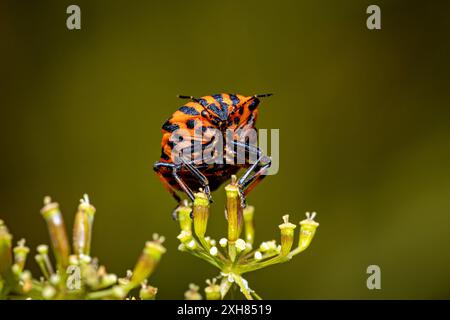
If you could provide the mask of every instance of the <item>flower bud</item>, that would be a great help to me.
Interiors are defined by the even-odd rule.
[[[198,286],[192,283],[190,284],[189,285],[189,290],[186,291],[184,295],[186,300],[202,300],[202,297],[200,293],[198,292],[199,288]]]
[[[193,238],[191,231],[187,231],[183,230],[177,237],[180,241],[183,244],[187,245]]]
[[[131,286],[134,287],[138,285],[148,278],[154,270],[156,266],[159,262],[161,258],[162,254],[164,254],[166,250],[162,245],[164,238],[162,237],[153,241],[147,242],[145,247],[139,259],[134,268],[130,283]]]
[[[51,276],[49,281],[52,285],[57,286],[60,284],[61,280],[62,280],[60,275],[58,274],[55,274],[51,275]]]
[[[204,289],[205,291],[206,299],[209,300],[219,300],[221,299],[220,286],[217,284],[216,283],[217,279],[213,278],[212,281],[208,279],[206,282],[209,285]]]
[[[99,278],[98,273],[96,269],[93,265],[86,265],[81,268],[81,275],[84,283],[88,286],[93,289],[97,289],[102,285],[101,282],[101,278]]]
[[[236,185],[236,176],[233,175],[231,183],[225,187],[227,202],[226,200],[226,205],[228,224],[228,242],[233,243],[239,238],[240,232],[240,226],[242,219],[242,209],[240,205],[239,189]]]
[[[64,222],[59,207],[58,203],[52,203],[50,197],[45,197],[44,202],[44,206],[41,210],[41,214],[42,214],[47,223],[48,229],[52,244],[53,249],[58,265],[59,269],[65,270],[69,262],[69,245],[66,233]]]
[[[116,284],[118,280],[116,275],[114,274],[107,274],[103,276],[102,275],[100,282],[100,286],[103,288],[109,287],[110,286]]]
[[[73,255],[73,254],[69,256],[69,264],[72,265],[79,265],[80,263],[80,262],[77,255]]]
[[[247,243],[253,244],[255,231],[254,228],[253,220],[254,214],[254,210],[255,210],[253,206],[247,206],[247,207],[243,209],[243,214],[245,230],[245,239]]]
[[[275,240],[270,240],[272,241],[268,241],[261,243],[261,244],[259,248],[260,251],[263,252],[272,252],[276,250],[277,250],[277,245]]]
[[[0,276],[5,276],[8,272],[9,274],[12,263],[12,255],[11,248],[12,236],[9,232],[6,226],[4,225],[2,220],[0,220]]]
[[[80,254],[79,259],[79,263],[82,264],[86,264],[84,265],[89,264],[92,260],[92,258],[90,256],[82,254]]]
[[[25,271],[23,271],[20,276],[20,284],[22,292],[26,293],[30,291],[33,287],[33,280],[31,274],[32,273],[27,270]]]
[[[225,238],[221,238],[219,241],[219,245],[222,247],[226,247],[228,240]]]
[[[50,285],[46,285],[43,289],[42,291],[42,295],[44,299],[48,300],[53,298],[56,294],[56,289],[54,287]]]
[[[48,254],[48,246],[44,244],[42,244],[37,247],[37,251],[39,254],[46,255]]]
[[[242,239],[237,239],[235,243],[236,249],[237,247],[238,252],[240,252],[244,251],[247,247],[247,246],[246,242]]]
[[[187,247],[192,250],[195,250],[197,247],[197,242],[193,239],[191,240],[187,243]]]
[[[141,287],[139,294],[140,299],[145,300],[154,300],[158,291],[158,288],[148,285],[147,286],[146,284]]]
[[[218,250],[216,246],[212,246],[209,251],[210,255],[215,256],[218,254]]]
[[[25,239],[21,239],[18,243],[18,245],[13,249],[14,255],[15,265],[17,265],[18,271],[21,272],[23,271],[28,253],[29,253],[29,248],[25,246]]]
[[[315,211],[311,214],[308,212],[306,213],[307,219],[301,221],[300,224],[301,229],[300,230],[299,244],[298,247],[301,251],[305,250],[310,244],[315,234],[316,230],[319,225],[319,223],[315,222],[314,219],[316,215]]]
[[[49,279],[50,277],[54,272],[53,267],[50,261],[48,254],[48,246],[43,244],[37,247],[37,250],[38,254],[34,257],[37,262],[42,272],[46,279]]]
[[[209,237],[206,237],[205,239],[207,243],[211,246],[216,246],[216,240]]]
[[[80,200],[80,205],[78,206],[78,210],[76,214],[73,229],[73,245],[74,251],[76,255],[89,255],[92,235],[92,227],[94,219],[95,212],[95,208],[90,204],[87,194],[85,194],[83,199]]]
[[[255,251],[254,256],[255,260],[261,260],[262,258],[262,253],[259,251]]]
[[[73,250],[76,255],[85,254],[87,250],[87,243],[89,235],[88,234],[88,227],[89,229],[87,218],[87,214],[83,211],[79,210],[76,214],[74,221],[73,232]]]
[[[194,204],[193,206],[194,228],[195,234],[200,238],[204,238],[206,232],[209,215],[209,201],[207,196],[204,192],[200,192],[195,194]]]
[[[183,231],[187,231],[191,232],[192,230],[192,221],[191,216],[192,208],[191,208],[187,205],[187,201],[185,201],[177,210],[177,214],[179,223],[180,225],[180,229]]]
[[[289,254],[290,251],[293,244],[294,238],[294,230],[297,226],[289,222],[289,215],[284,215],[283,218],[284,223],[280,225],[279,226],[281,233],[281,255],[285,256],[285,255]]]

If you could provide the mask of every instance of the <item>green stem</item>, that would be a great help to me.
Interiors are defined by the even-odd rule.
[[[294,256],[300,253],[306,249],[307,248],[302,248],[298,247],[292,251],[288,254],[288,258],[290,259]]]
[[[241,274],[261,269],[269,266],[274,264],[283,263],[291,259],[290,258],[289,256],[277,256],[273,258],[268,260],[250,264],[242,266],[239,269],[241,273]]]
[[[103,290],[89,293],[86,295],[86,299],[90,300],[94,300],[107,298],[112,296],[114,295],[114,291],[111,287],[110,289]]]
[[[205,252],[209,257],[209,252],[211,248],[209,244],[207,242],[204,237],[201,237],[197,236],[197,237]],[[226,261],[225,257],[218,251],[217,257],[219,258],[217,260],[214,256],[214,258],[211,258],[215,260],[221,265],[223,265]]]
[[[254,251],[248,253],[240,258],[239,260],[239,264],[244,264],[249,262],[251,261],[248,261],[252,259],[254,255]],[[263,255],[262,260],[268,259],[278,255],[278,252],[274,251],[275,252],[268,253]]]
[[[244,283],[241,276],[237,275],[234,274],[233,276],[235,280],[235,281],[238,285],[240,287],[241,291],[248,301],[249,300],[254,300],[252,296],[249,291],[244,284]]]
[[[264,300],[261,298],[262,297],[258,295],[255,291],[251,291],[251,293],[255,298],[257,300]]]
[[[223,268],[222,267],[221,262],[219,265],[219,261],[214,260],[214,259],[201,248],[200,250],[192,250],[186,251],[193,255],[206,261],[219,269]]]
[[[230,243],[229,241],[228,246],[228,253],[231,261],[234,263],[236,258],[236,247],[234,243]]]

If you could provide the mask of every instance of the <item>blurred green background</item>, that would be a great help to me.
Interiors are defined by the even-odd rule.
[[[309,250],[289,263],[262,270],[248,276],[251,286],[266,299],[450,298],[450,159],[449,6],[442,1],[85,1],[0,1],[0,95],[1,115],[0,138],[0,218],[4,219],[17,240],[24,236],[32,248],[48,239],[45,223],[39,213],[43,196],[50,195],[61,204],[69,229],[80,197],[87,191],[97,209],[93,243],[94,254],[115,273],[132,267],[146,240],[155,232],[166,235],[168,251],[150,282],[160,288],[159,299],[181,298],[191,281],[204,286],[204,279],[216,276],[216,270],[190,255],[177,252],[179,229],[169,215],[175,204],[151,169],[160,154],[160,126],[181,103],[176,94],[203,95],[224,92],[247,94],[274,92],[274,96],[261,102],[258,128],[280,128],[281,149],[279,174],[267,178],[247,199],[256,206],[257,242],[279,237],[278,225],[286,212],[296,221],[303,219],[305,211],[317,211],[320,228]],[[224,194],[216,191],[209,233],[217,239],[225,234]],[[82,8],[82,30],[66,30],[66,7],[74,2]],[[366,27],[367,5],[377,3],[382,9],[382,31],[369,31]],[[373,263],[382,267],[382,290],[366,289],[366,268]]]

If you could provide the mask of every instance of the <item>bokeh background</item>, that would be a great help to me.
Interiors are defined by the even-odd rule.
[[[0,120],[0,218],[5,220],[17,240],[25,236],[31,248],[48,241],[45,223],[39,213],[43,196],[50,195],[61,204],[69,229],[80,197],[87,191],[97,209],[92,250],[112,272],[121,272],[132,267],[146,240],[155,232],[166,235],[168,251],[150,282],[160,288],[159,299],[180,299],[191,281],[204,286],[204,280],[217,275],[215,269],[189,255],[177,251],[179,229],[169,215],[175,204],[152,171],[152,164],[160,157],[160,125],[181,103],[176,94],[203,95],[224,92],[248,94],[274,92],[274,96],[261,102],[259,128],[280,128],[280,172],[268,178],[248,199],[257,208],[257,241],[277,239],[282,215],[288,213],[297,221],[303,219],[305,211],[317,211],[320,228],[309,250],[289,263],[262,270],[248,276],[251,286],[266,299],[371,299],[450,298],[450,179],[449,6],[442,1],[107,1],[0,1]],[[224,193],[216,191],[209,233],[217,238],[225,234]],[[366,6],[376,2],[382,9],[382,31],[369,31],[366,27]],[[66,7],[74,2],[82,8],[82,30],[66,30]],[[382,267],[382,290],[366,289],[366,268],[373,263]]]

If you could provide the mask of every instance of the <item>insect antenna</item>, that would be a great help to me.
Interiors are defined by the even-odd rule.
[[[273,95],[273,93],[268,93],[264,94],[256,94],[252,97],[256,98],[260,98],[269,97]]]
[[[192,96],[184,95],[177,95],[178,98],[183,99],[189,99],[195,102],[199,102],[200,101],[196,98]]]
[[[249,97],[247,101],[248,102],[258,98],[262,98],[269,97],[273,95],[273,93],[267,93],[265,94],[256,94],[252,96]]]

